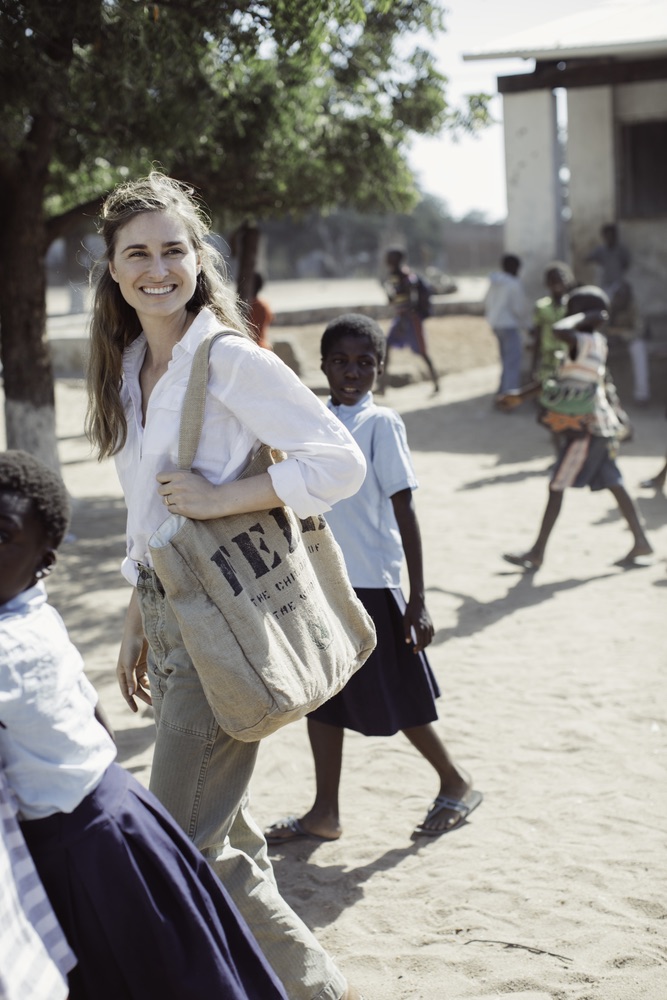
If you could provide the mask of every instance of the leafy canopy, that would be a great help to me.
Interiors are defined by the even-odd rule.
[[[200,185],[211,207],[260,218],[347,202],[367,211],[406,210],[415,201],[415,189],[404,157],[411,132],[436,133],[444,127],[479,128],[488,120],[484,96],[473,98],[463,110],[450,109],[445,98],[446,77],[436,71],[431,54],[411,43],[411,35],[434,36],[443,29],[444,9],[430,0],[313,0],[230,3],[225,0],[163,0],[157,4],[135,0],[0,0],[0,199],[15,195],[26,159],[38,150],[48,164],[45,206],[52,218],[98,197],[122,177],[144,173],[157,161],[169,172]]]

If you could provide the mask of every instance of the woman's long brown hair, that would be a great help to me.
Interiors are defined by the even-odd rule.
[[[207,306],[224,325],[248,333],[235,293],[225,283],[225,265],[222,257],[209,241],[210,228],[208,220],[191,187],[154,170],[146,177],[119,185],[105,200],[98,229],[104,240],[105,252],[92,273],[94,291],[87,376],[88,404],[85,425],[86,432],[100,460],[114,455],[124,446],[127,436],[127,423],[120,395],[123,351],[142,333],[136,311],[124,300],[117,283],[110,274],[108,264],[113,258],[119,231],[136,215],[147,212],[167,212],[179,218],[185,225],[201,264],[194,295],[187,305],[187,310],[195,314]]]

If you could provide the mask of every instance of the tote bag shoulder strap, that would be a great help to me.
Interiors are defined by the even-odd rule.
[[[221,329],[206,336],[195,351],[182,408],[179,437],[178,469],[189,470],[194,460],[199,442],[204,418],[210,349],[214,342],[224,336],[243,336],[236,331],[231,329]]]

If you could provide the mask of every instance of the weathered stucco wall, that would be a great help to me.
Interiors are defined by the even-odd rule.
[[[545,265],[557,255],[559,227],[558,171],[559,163],[557,141],[555,97],[551,91],[538,90],[504,95],[503,105],[508,214],[505,230],[505,249],[520,256],[524,263],[521,275],[528,294],[533,298],[544,293],[542,279]]]
[[[618,182],[621,165],[618,158],[618,126],[634,122],[667,119],[667,81],[568,90],[567,97],[568,119],[567,160],[570,171],[570,205],[571,209],[570,238],[572,260],[576,275],[585,281],[596,281],[596,269],[585,261],[586,256],[599,241],[599,229],[606,222],[617,221],[621,240],[632,254],[632,265],[628,275],[634,289],[638,308],[644,316],[667,316],[667,217],[625,218],[619,216],[617,207]]]
[[[569,198],[571,217],[569,226],[571,261],[576,276],[582,281],[595,281],[596,273],[592,266],[585,263],[585,258],[592,248],[600,242],[600,227],[605,223],[615,221],[616,207],[613,95],[611,88],[604,86],[567,91],[567,163],[570,171]]]
[[[631,251],[633,259],[629,275],[640,311],[654,327],[654,336],[667,337],[667,217],[663,215],[647,219],[619,219],[620,233]],[[614,100],[616,119],[619,124],[656,120],[667,120],[667,80],[614,87]]]

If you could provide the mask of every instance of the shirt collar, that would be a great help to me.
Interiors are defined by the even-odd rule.
[[[26,609],[35,610],[47,601],[47,596],[46,589],[43,583],[38,582],[35,586],[28,588],[17,595],[5,604],[0,606],[0,615],[4,615],[15,614]]]
[[[333,402],[330,396],[327,403],[328,408],[345,424],[351,423],[356,417],[359,414],[373,405],[373,394],[369,390],[357,403],[352,406],[342,404],[336,405]]]
[[[174,346],[169,364],[171,365],[178,357],[184,354],[194,354],[201,341],[208,333],[220,328],[222,324],[215,316],[211,310],[204,307],[195,317],[189,328],[179,342]],[[126,373],[136,374],[140,368],[144,358],[146,347],[146,338],[143,332],[124,350],[123,366]]]

